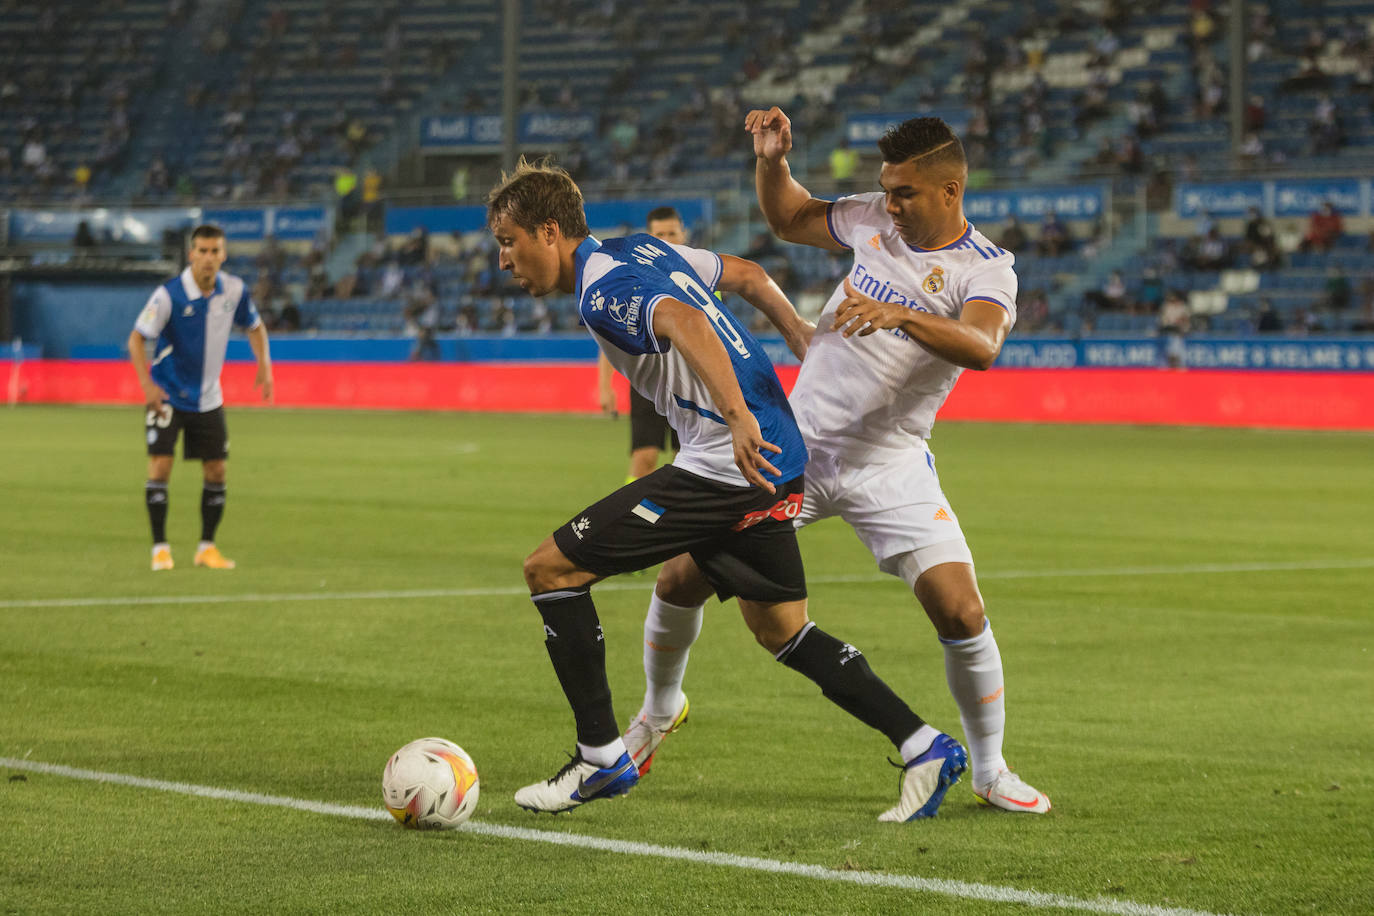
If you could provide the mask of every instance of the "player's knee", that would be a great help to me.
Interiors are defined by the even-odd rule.
[[[712,588],[688,554],[667,561],[660,570],[655,586],[655,592],[661,600],[679,607],[695,607],[706,601],[712,593]]]
[[[780,604],[764,603],[740,600],[742,616],[758,644],[775,656],[809,623],[805,601]]]
[[[535,595],[556,590],[582,587],[597,581],[598,577],[578,566],[565,556],[550,537],[525,559],[523,566],[524,577],[531,594]]]
[[[977,636],[984,629],[985,615],[985,607],[980,595],[975,594],[950,597],[935,603],[926,609],[939,635],[946,639],[967,639]]]
[[[550,573],[551,568],[542,549],[537,549],[525,558],[523,565],[523,575],[531,594],[538,594],[551,590],[555,587],[549,583],[551,578]]]

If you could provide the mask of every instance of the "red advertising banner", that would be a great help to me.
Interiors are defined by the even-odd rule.
[[[1374,373],[1349,373],[1136,369],[1006,369],[964,373],[941,413],[943,419],[1005,421],[1167,424],[1315,429],[1374,429]],[[585,364],[513,363],[277,363],[275,404],[291,407],[524,412],[596,412],[599,408],[595,366]],[[119,360],[31,360],[15,365],[0,359],[0,378],[7,378],[10,398],[21,403],[137,404],[143,400],[130,365]],[[252,363],[229,363],[222,374],[227,404],[237,407],[258,404]],[[796,379],[796,367],[781,367],[778,372],[788,390]],[[622,409],[627,409],[627,384],[617,376],[617,389]]]

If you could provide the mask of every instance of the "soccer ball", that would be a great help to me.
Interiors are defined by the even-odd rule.
[[[411,829],[454,829],[468,819],[476,807],[479,795],[479,777],[472,758],[459,746],[442,738],[432,737],[413,741],[396,751],[387,762],[382,779],[384,804],[393,817],[404,826]]]

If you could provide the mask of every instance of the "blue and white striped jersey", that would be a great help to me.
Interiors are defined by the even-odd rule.
[[[730,485],[749,486],[734,463],[731,435],[706,387],[678,352],[653,336],[652,310],[664,297],[681,301],[705,312],[728,354],[748,408],[758,420],[764,439],[782,448],[782,454],[764,453],[781,476],[763,475],[776,485],[801,475],[808,455],[780,382],[760,343],[713,295],[723,264],[714,252],[669,244],[643,233],[600,242],[590,237],[576,249],[577,294],[580,317],[614,368],[627,377],[636,390],[654,402],[678,434],[681,448],[673,463],[684,470]]]
[[[223,400],[220,378],[231,327],[235,325],[249,331],[262,322],[242,278],[222,272],[217,275],[215,291],[207,297],[199,289],[188,266],[181,274],[158,287],[151,296],[134,327],[143,338],[157,340],[151,368],[152,379],[166,391],[168,401],[180,411],[205,412],[222,406]]]

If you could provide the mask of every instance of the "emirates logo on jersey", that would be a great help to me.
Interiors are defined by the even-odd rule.
[[[922,282],[922,288],[927,292],[931,294],[938,294],[945,288],[945,280],[943,268],[939,266],[935,266],[930,273]]]

